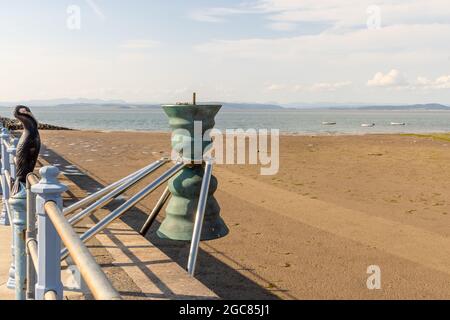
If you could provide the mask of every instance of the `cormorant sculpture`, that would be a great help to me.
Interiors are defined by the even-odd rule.
[[[16,107],[14,114],[15,118],[19,120],[23,124],[24,130],[18,143],[16,155],[16,177],[11,192],[12,196],[16,194],[21,190],[21,184],[25,184],[27,176],[29,173],[33,172],[39,155],[41,144],[38,128],[38,123],[31,111],[28,107],[20,105]]]

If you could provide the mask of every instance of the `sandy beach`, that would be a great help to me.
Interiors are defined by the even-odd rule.
[[[274,176],[259,176],[259,166],[219,165],[213,170],[220,183],[216,196],[222,208],[221,214],[231,230],[226,238],[203,243],[199,257],[197,278],[221,297],[231,299],[450,299],[450,254],[447,249],[450,245],[450,137],[440,139],[410,135],[362,135],[358,136],[281,136],[280,147],[280,172]],[[54,152],[101,184],[111,183],[169,153],[170,137],[168,133],[68,131],[42,131],[42,141],[48,150],[43,153],[44,158]],[[155,223],[147,237],[184,268],[187,262],[189,244],[157,239],[155,232],[159,223]],[[122,218],[136,230],[141,226],[162,191],[159,190]],[[367,268],[372,265],[380,266],[382,274],[382,290],[368,290],[366,283],[368,277]],[[142,183],[128,193],[138,190],[146,183]]]

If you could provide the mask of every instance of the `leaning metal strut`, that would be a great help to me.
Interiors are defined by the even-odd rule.
[[[157,217],[163,207],[172,194],[167,186],[166,188],[146,221],[140,231],[140,234],[145,237],[148,232],[148,231]]]
[[[162,159],[155,162],[143,170],[139,172],[134,176],[117,187],[109,193],[98,200],[69,219],[69,223],[75,225],[81,221],[81,220],[90,215],[95,211],[103,207],[115,198],[119,196],[135,185],[150,174],[156,170],[169,161],[168,159]]]
[[[206,206],[208,198],[210,185],[212,174],[213,160],[209,159],[205,161],[206,163],[199,199],[197,208],[196,217],[191,244],[189,257],[188,264],[188,273],[192,276],[194,276],[197,258],[200,240],[201,240],[201,236]]]
[[[148,185],[143,189],[104,218],[80,237],[83,242],[86,242],[103,230],[110,224],[126,212],[168,180],[186,166],[186,164],[182,162],[177,162],[174,166],[165,172],[153,182]],[[64,260],[68,255],[68,251],[65,247],[61,252],[61,260]]]

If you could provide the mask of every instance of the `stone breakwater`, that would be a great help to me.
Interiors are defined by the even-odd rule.
[[[0,117],[0,122],[3,126],[9,130],[22,130],[23,128],[22,124],[16,119],[12,119],[4,117]],[[39,130],[74,130],[69,128],[51,125],[49,124],[39,123]]]

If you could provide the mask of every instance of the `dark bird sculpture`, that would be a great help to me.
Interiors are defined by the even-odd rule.
[[[16,177],[10,193],[13,195],[17,194],[21,188],[21,184],[25,184],[27,176],[29,173],[33,172],[39,155],[41,144],[40,135],[38,129],[38,122],[33,115],[31,111],[28,107],[19,105],[15,108],[14,115],[23,125],[24,130],[18,143],[16,154]]]

